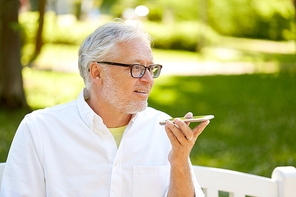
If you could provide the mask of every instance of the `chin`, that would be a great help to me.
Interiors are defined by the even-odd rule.
[[[127,109],[128,114],[133,114],[143,111],[147,108],[148,104],[147,101],[142,101],[144,102],[130,103],[131,104],[127,106],[129,106]]]

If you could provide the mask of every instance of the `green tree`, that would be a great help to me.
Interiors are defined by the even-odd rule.
[[[254,0],[223,0],[217,1],[213,0],[209,0],[209,25],[221,34],[229,36],[243,37],[267,39],[276,40],[287,40],[292,38],[291,24],[291,20],[293,16],[293,5],[291,4],[291,0],[262,0],[258,1]]]
[[[103,0],[103,1],[100,7],[102,13],[107,14],[109,14],[112,7],[117,1],[118,0]]]

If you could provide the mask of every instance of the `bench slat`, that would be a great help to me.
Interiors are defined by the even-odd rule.
[[[245,194],[241,193],[229,193],[229,197],[245,197]]]
[[[215,189],[209,188],[205,189],[203,189],[204,193],[206,197],[219,197],[219,191]]]

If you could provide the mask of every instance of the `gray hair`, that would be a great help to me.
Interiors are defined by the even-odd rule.
[[[115,22],[110,22],[98,28],[90,35],[85,40],[80,47],[79,51],[79,55],[78,66],[80,74],[84,81],[87,90],[91,84],[89,78],[90,80],[90,74],[89,72],[90,64],[95,61],[108,61],[105,59],[115,57],[117,54],[110,50],[115,47],[119,43],[124,42],[128,42],[139,39],[146,42],[151,47],[151,38],[149,34],[138,25],[137,26],[122,22],[123,21],[113,21]]]

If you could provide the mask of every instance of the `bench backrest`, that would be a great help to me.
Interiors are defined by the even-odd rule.
[[[245,197],[246,195],[250,196],[261,197],[296,197],[296,171],[295,167],[279,167],[275,168],[272,174],[272,178],[268,178],[244,173],[223,169],[214,168],[208,167],[194,166],[194,170],[196,178],[203,189],[206,197],[219,197],[219,191],[229,192],[229,197]]]

